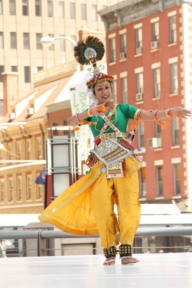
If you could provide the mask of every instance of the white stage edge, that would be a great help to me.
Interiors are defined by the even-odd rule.
[[[171,253],[165,254],[139,254],[135,255],[141,262],[130,265],[122,265],[118,256],[115,266],[102,266],[104,258],[102,255],[79,256],[41,257],[11,258],[0,258],[0,284],[2,288],[64,288],[122,288],[126,287],[133,288],[168,288],[172,287],[177,288],[192,288],[192,253]]]

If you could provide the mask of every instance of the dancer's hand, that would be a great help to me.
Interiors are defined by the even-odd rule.
[[[170,108],[169,111],[170,116],[172,113],[173,117],[175,117],[187,119],[187,117],[191,117],[192,116],[192,112],[183,108],[179,107],[175,107],[177,108]]]
[[[89,110],[92,115],[97,116],[101,116],[105,114],[109,109],[109,108],[104,105],[106,104],[101,104],[99,105],[98,105],[93,108],[92,108]]]

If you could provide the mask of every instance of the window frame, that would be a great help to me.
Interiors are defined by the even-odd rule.
[[[23,32],[23,49],[25,50],[29,50],[30,48],[30,34],[25,32]],[[26,35],[27,37],[28,38],[25,37]]]
[[[120,53],[126,53],[126,33],[122,33],[121,35],[120,33]]]
[[[143,93],[144,88],[143,87],[143,72],[139,72],[137,73],[136,74],[136,93]]]
[[[12,16],[16,15],[16,1],[14,0],[9,0],[9,15],[13,15]]]
[[[69,3],[70,5],[70,18],[71,20],[75,20],[76,11],[76,7],[75,2],[71,2]]]
[[[17,33],[15,32],[10,32],[10,48],[13,49],[17,49]]]
[[[3,15],[3,0],[0,0],[0,15]]]
[[[4,82],[3,81],[3,78],[1,74],[5,71],[4,65],[0,65],[0,83]]]
[[[180,124],[179,118],[175,117],[177,118],[172,118],[172,146],[179,146],[180,144],[180,139],[179,130],[180,132],[179,125],[180,127],[179,123]],[[178,129],[174,129],[177,128],[178,125]],[[178,141],[176,140],[177,138],[178,140]],[[177,134],[179,135],[174,135]]]
[[[24,66],[24,83],[31,83],[31,67],[29,66]]]
[[[26,199],[27,201],[32,200],[32,174],[27,174],[26,177]]]
[[[21,201],[22,199],[22,176],[20,175],[18,176],[17,177],[17,201]]]
[[[135,53],[136,55],[141,54],[142,54],[143,39],[142,34],[142,29],[143,31],[142,27],[137,27],[139,28],[135,28]],[[141,53],[138,53],[138,49],[142,50],[141,51]]]
[[[42,16],[42,5],[41,0],[35,0],[35,16],[38,17]]]
[[[147,194],[146,189],[146,167],[141,167],[139,171],[139,198],[146,198],[146,192]],[[142,174],[143,170],[145,174],[143,178],[143,172]],[[143,180],[144,178],[144,182]]]
[[[152,27],[152,42],[153,42],[157,41],[159,44],[159,21],[154,21],[156,22],[151,23]]]
[[[64,11],[65,13],[64,6],[64,2],[63,1],[59,1],[58,4],[58,10],[59,14],[58,12],[59,19],[64,19]]]
[[[40,41],[42,37],[42,33],[36,33],[36,49],[38,50],[42,50],[42,46],[41,41]]]
[[[1,39],[0,44],[0,49],[4,49],[4,33],[2,30],[0,33],[0,41]]]
[[[142,121],[138,126],[138,147],[141,148],[145,147],[145,137],[144,139],[145,131],[144,133],[145,129],[144,121]]]
[[[87,8],[86,5],[87,7],[86,3],[81,3],[81,19],[82,21],[86,21],[87,19],[87,10],[86,12]]]
[[[47,1],[47,16],[48,18],[52,18],[53,16],[53,1]]]
[[[172,63],[170,63],[170,83],[171,81],[170,86],[170,93],[173,94],[178,94],[178,63],[176,62]],[[176,70],[176,75],[174,75],[175,73]],[[175,66],[176,68],[176,69],[174,68]]]
[[[153,93],[153,98],[160,98],[161,92],[161,82],[160,71],[161,71],[159,67],[155,68],[153,70],[153,91],[154,95]]]
[[[169,44],[173,44],[177,43],[177,26],[176,19],[177,21],[176,15],[173,15],[169,17]],[[175,21],[172,20],[175,19]],[[175,24],[175,28],[174,26]]]
[[[157,191],[157,197],[163,197],[164,192],[163,181],[163,174],[162,177],[161,177],[160,173],[164,174],[163,173],[163,166],[161,165],[157,165],[156,168],[156,175]],[[160,188],[161,185],[162,187],[162,191],[160,191],[161,186]],[[160,170],[161,168],[161,172]]]
[[[127,76],[123,77],[121,77],[121,85],[122,99],[122,103],[127,103],[128,102],[127,99],[127,85],[128,87],[127,82]]]
[[[29,11],[28,6],[28,0],[22,0],[22,15],[24,16],[28,16]]]
[[[92,4],[91,9],[91,20],[93,21],[97,21],[97,5],[96,4]]]
[[[181,163],[174,163],[173,165],[174,181],[174,196],[180,196],[181,194]],[[179,168],[179,178],[177,178],[177,170],[176,172],[177,168],[178,166]],[[179,193],[178,191],[178,187],[177,189],[178,185],[177,184],[178,180],[180,184],[179,187]]]
[[[116,41],[115,37],[111,37],[113,38],[109,38],[109,43],[110,51],[109,55],[110,59],[109,58],[109,63],[115,63],[116,61],[116,43],[115,39]]]

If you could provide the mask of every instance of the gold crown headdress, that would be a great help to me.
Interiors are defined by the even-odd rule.
[[[85,40],[85,41],[80,40],[74,48],[74,56],[77,61],[78,62],[82,65],[87,65],[91,63],[93,67],[93,76],[86,84],[89,89],[92,89],[96,83],[104,81],[108,81],[112,84],[114,80],[113,76],[108,75],[101,72],[99,67],[98,67],[96,62],[102,59],[105,52],[104,46],[100,39],[96,37],[92,36],[88,36]]]

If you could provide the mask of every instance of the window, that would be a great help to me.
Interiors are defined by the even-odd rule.
[[[27,200],[31,200],[32,198],[32,178],[31,174],[28,174],[27,176],[27,180],[26,178],[27,182],[26,197]]]
[[[22,156],[21,158],[21,142],[19,141],[17,141],[16,149],[18,158],[18,160],[21,160]]]
[[[42,198],[43,194],[43,190],[44,186],[42,185],[38,185],[37,183],[36,188],[36,199],[38,199]],[[38,174],[35,176],[37,177],[40,175]]]
[[[13,158],[12,157],[13,153],[12,148],[13,150],[12,143],[8,143],[7,147],[8,155],[8,160],[12,160]],[[11,163],[8,164],[11,165]]]
[[[157,69],[153,69],[153,75],[154,91],[154,98],[159,98],[160,96],[160,68],[155,68]]]
[[[54,51],[54,44],[53,44],[49,46],[49,50],[52,51]],[[54,38],[54,35],[49,33],[48,35],[50,35],[48,36]]]
[[[36,139],[36,150],[37,156],[36,154],[36,159],[42,159],[42,146],[41,139],[42,138],[38,137]]]
[[[115,49],[116,51],[115,46],[115,38],[110,38],[109,40],[110,44],[109,42],[110,52],[110,63],[112,63],[116,61],[116,58],[115,55],[116,57],[115,52],[116,52]]]
[[[72,35],[72,36],[69,37],[76,42],[76,36]],[[74,50],[74,45],[75,44],[71,43],[71,48],[73,52]]]
[[[126,34],[124,33],[125,34],[121,34],[120,37],[120,52],[122,53],[126,53]]]
[[[71,2],[70,3],[70,19],[75,19],[75,3]]]
[[[31,159],[31,142],[32,141],[28,140],[26,142],[26,159],[29,160]]]
[[[141,122],[138,126],[138,147],[140,148],[144,147],[144,122]]]
[[[143,93],[143,73],[137,73],[136,76],[136,92],[139,93]]]
[[[35,15],[37,16],[41,16],[41,0],[35,0]]]
[[[21,176],[18,176],[17,179],[17,201],[21,201],[22,197],[22,180]]]
[[[60,39],[60,51],[65,51],[65,39]],[[66,35],[60,35],[60,37],[64,37]]]
[[[139,172],[139,182],[140,194],[140,198],[142,198],[146,197],[146,168],[144,167],[140,169]]]
[[[181,186],[180,171],[180,163],[175,164],[173,165],[174,171],[174,196],[177,196],[181,194]]]
[[[2,179],[0,179],[0,202],[4,202],[4,180]]]
[[[92,5],[92,21],[97,21],[97,5]]]
[[[37,69],[37,71],[43,70],[43,67],[42,66],[38,66]]]
[[[11,48],[12,49],[17,49],[17,37],[16,32],[10,32],[10,40],[11,46],[10,44]]]
[[[135,37],[136,41],[136,54],[142,54],[142,28],[138,28],[136,30],[135,28],[135,33],[136,39]]]
[[[1,66],[0,64],[0,82],[3,82],[3,78],[1,74],[4,72],[4,66]]]
[[[0,49],[4,49],[4,33],[2,32],[0,32]]]
[[[26,83],[30,83],[31,81],[31,77],[30,66],[24,66],[24,82]],[[29,159],[31,158],[26,158]]]
[[[47,10],[48,16],[49,17],[53,17],[53,1],[49,1],[47,2],[47,6],[48,12]]]
[[[14,201],[13,200],[13,181],[12,177],[9,177],[8,180],[8,200],[7,198],[8,202]]]
[[[86,20],[87,19],[86,10],[86,4],[81,3],[81,20]]]
[[[38,50],[42,50],[42,46],[41,41],[40,41],[42,37],[42,33],[36,33],[36,49]]]
[[[64,2],[59,1],[59,18],[64,18]]]
[[[117,80],[114,80],[112,90],[112,95],[114,102],[117,102]]]
[[[156,22],[152,23],[152,42],[156,41],[159,42],[159,22]]]
[[[170,32],[169,39],[169,43],[172,44],[177,42],[177,38],[176,23],[176,15],[175,15],[171,17],[169,17],[169,24]]]
[[[18,72],[18,67],[16,66],[11,66],[11,72]]]
[[[53,135],[55,136],[59,135],[59,133],[57,129],[53,131]],[[58,123],[57,122],[53,122],[53,126],[58,126]]]
[[[162,131],[161,126],[156,123],[155,124],[155,137],[157,138],[161,138],[162,136]]]
[[[3,0],[0,0],[0,15],[4,14],[3,13]]]
[[[156,167],[157,181],[157,197],[162,197],[163,195],[163,170],[162,166],[158,166]]]
[[[23,48],[27,50],[30,49],[30,42],[29,33],[23,33]]]
[[[22,0],[22,12],[23,16],[27,16],[28,14],[28,0]]]
[[[171,81],[171,94],[177,94],[178,92],[178,72],[177,63],[172,63],[171,65],[170,63]]]
[[[123,77],[121,78],[121,82],[122,96],[122,101],[123,103],[127,103],[127,77]]]
[[[4,72],[4,66],[1,66],[0,64],[0,82],[3,82],[3,79],[1,74]]]
[[[172,145],[174,146],[178,146],[180,144],[179,137],[179,118],[173,118],[172,121]]]
[[[9,0],[9,11],[10,15],[16,15],[16,5],[15,0]]]

